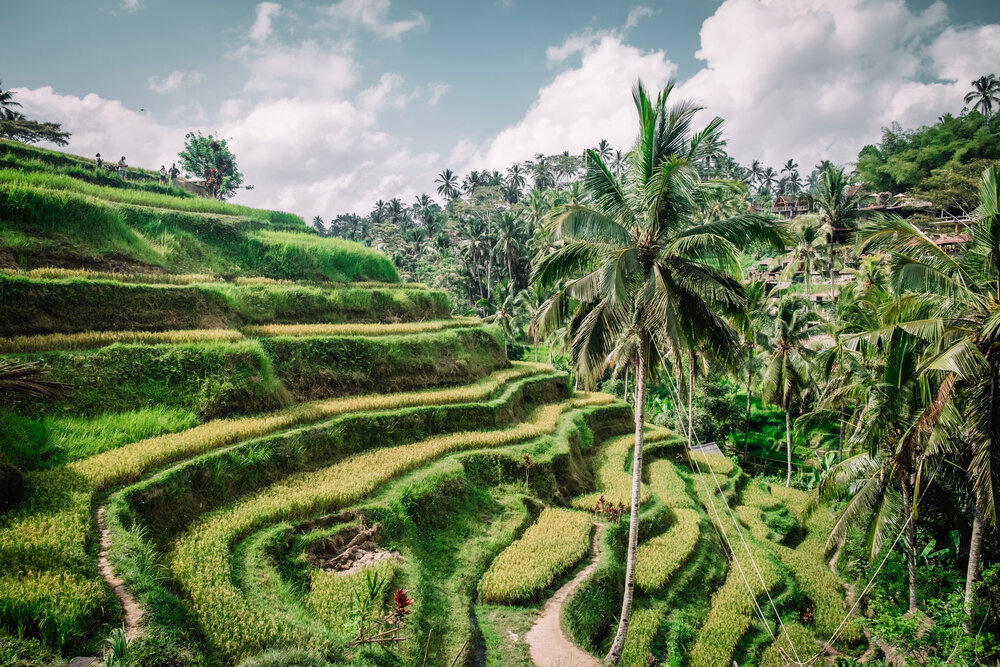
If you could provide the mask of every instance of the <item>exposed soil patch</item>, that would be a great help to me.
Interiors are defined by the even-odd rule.
[[[537,667],[600,667],[602,663],[597,659],[581,649],[563,633],[560,621],[562,609],[566,600],[592,573],[596,568],[600,557],[599,548],[599,540],[604,526],[598,523],[593,540],[593,556],[590,563],[571,580],[561,587],[545,604],[538,619],[524,638],[529,646],[532,660]]]
[[[122,604],[124,619],[123,623],[126,637],[130,640],[140,633],[139,622],[145,613],[136,600],[129,592],[124,583],[114,572],[108,560],[108,555],[111,545],[111,536],[105,521],[105,507],[101,506],[97,511],[96,517],[100,533],[100,550],[98,560],[99,572]]]
[[[355,529],[343,531],[333,536],[317,542],[309,547],[306,553],[307,560],[314,566],[320,569],[339,572],[348,575],[387,558],[403,559],[398,552],[386,550],[377,544],[377,534],[381,525],[377,523],[367,529],[363,524]]]

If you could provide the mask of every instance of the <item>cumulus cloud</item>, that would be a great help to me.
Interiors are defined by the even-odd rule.
[[[625,26],[626,29],[634,28],[638,26],[639,22],[642,18],[651,16],[655,13],[651,7],[639,5],[632,8],[628,13]]]
[[[128,13],[136,12],[140,7],[140,0],[123,0],[121,7],[121,11]]]
[[[631,100],[631,87],[637,78],[642,78],[646,85],[654,89],[663,86],[676,73],[676,66],[659,50],[645,51],[626,44],[619,37],[608,34],[582,45],[575,36],[559,47],[560,52],[581,53],[581,64],[560,71],[550,83],[543,87],[522,119],[499,133],[482,150],[469,153],[465,167],[471,169],[502,169],[514,162],[531,158],[536,153],[581,152],[605,138],[620,150],[627,148],[633,141],[637,126]]]
[[[309,40],[296,45],[271,44],[267,46],[245,45],[233,54],[234,58],[248,64],[251,73],[244,86],[244,91],[269,95],[337,95],[354,86],[359,78],[358,66],[350,46],[345,44],[327,44]]]
[[[13,88],[26,116],[60,123],[73,134],[68,151],[89,156],[99,152],[107,159],[125,154],[129,163],[145,166],[159,165],[175,157],[181,146],[174,128],[153,118],[127,108],[118,101],[105,99],[95,94],[89,94],[83,97],[57,94],[49,85],[38,89]]]
[[[425,15],[419,12],[415,12],[407,19],[393,21],[388,19],[390,0],[342,0],[327,7],[325,12],[336,26],[364,26],[379,36],[385,38],[398,38],[405,33],[413,30],[426,29],[428,25],[428,21]]]
[[[200,83],[203,79],[202,73],[195,71],[187,72],[176,70],[165,77],[150,76],[148,79],[148,85],[151,90],[158,93],[164,93],[176,91],[183,85]]]
[[[743,161],[759,158],[772,165],[794,156],[804,167],[826,158],[840,163],[852,161],[861,146],[879,139],[880,128],[896,121],[909,128],[930,122],[945,111],[959,111],[962,86],[941,82],[938,77],[961,78],[975,66],[962,62],[974,49],[964,32],[945,27],[947,16],[945,4],[938,2],[919,12],[900,2],[871,3],[860,0],[843,0],[834,7],[824,0],[727,0],[702,25],[699,57],[706,65],[681,87],[681,93],[707,106],[710,114],[723,116],[731,154]],[[986,42],[991,35],[982,33],[979,38]]]
[[[252,40],[259,42],[268,38],[272,32],[272,23],[273,17],[277,16],[281,11],[281,5],[275,2],[262,2],[257,5],[256,12],[256,19],[251,28],[249,35]]]

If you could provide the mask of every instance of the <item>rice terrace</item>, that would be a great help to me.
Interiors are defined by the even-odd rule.
[[[328,665],[450,667],[1000,665],[1000,6],[974,0],[922,3],[911,0],[715,0],[705,3],[405,3],[382,0],[217,3],[57,0],[4,7],[10,37],[0,84],[0,667],[320,667]]]

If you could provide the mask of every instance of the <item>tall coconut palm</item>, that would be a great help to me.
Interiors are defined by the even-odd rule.
[[[915,611],[917,606],[915,509],[919,475],[927,459],[929,440],[951,388],[950,382],[936,386],[922,370],[936,326],[928,316],[935,306],[931,301],[902,294],[883,293],[875,321],[866,332],[846,336],[848,345],[857,353],[848,385],[854,409],[848,425],[849,442],[863,451],[846,459],[832,469],[820,487],[820,496],[824,498],[851,498],[841,512],[830,536],[831,543],[842,540],[851,525],[867,525],[869,554],[873,559],[888,538],[902,526],[904,533],[909,585],[909,612]]]
[[[835,294],[835,283],[834,276],[836,253],[834,238],[835,232],[840,229],[852,228],[861,215],[860,206],[864,198],[859,193],[849,194],[849,184],[842,169],[831,167],[822,170],[818,189],[816,189],[813,200],[820,213],[820,219],[828,234],[828,254],[831,296]]]
[[[707,140],[717,134],[722,119],[715,119],[701,132],[691,133],[692,118],[699,108],[688,103],[666,106],[674,84],[670,83],[654,100],[639,82],[633,92],[640,130],[622,179],[616,178],[599,155],[589,150],[584,186],[590,204],[569,206],[554,220],[554,232],[563,242],[535,265],[534,278],[539,290],[554,290],[541,317],[548,332],[565,322],[571,332],[573,362],[586,387],[592,387],[607,367],[609,355],[618,340],[635,338],[635,437],[632,496],[624,598],[618,630],[606,659],[615,664],[621,656],[632,610],[642,465],[646,386],[660,359],[671,353],[679,363],[684,344],[700,340],[723,354],[735,348],[736,334],[724,317],[740,310],[745,303],[737,258],[740,247],[755,242],[783,244],[782,231],[770,218],[752,213],[701,225],[694,222],[700,185],[697,168],[708,146],[719,144]]]
[[[994,105],[1000,107],[1000,82],[994,74],[990,74],[981,77],[971,82],[973,89],[965,96],[964,101],[968,104],[974,102],[972,109],[978,109],[988,120],[993,110]]]
[[[517,285],[516,269],[524,246],[522,236],[522,230],[521,223],[517,215],[510,211],[504,211],[498,216],[496,229],[497,239],[494,251],[502,260],[506,269],[507,276],[512,285]]]
[[[794,160],[790,158],[785,162],[780,171],[781,175],[789,176],[793,173],[797,173],[798,167],[799,166]]]
[[[760,182],[764,170],[760,161],[758,160],[753,160],[749,169],[749,178],[750,184],[755,185]]]
[[[789,250],[789,261],[782,274],[782,280],[789,280],[800,272],[804,273],[805,283],[805,295],[808,300],[810,293],[810,276],[820,256],[819,249],[824,246],[824,240],[819,227],[813,220],[803,219],[792,227],[792,245]]]
[[[506,182],[508,187],[514,195],[512,203],[517,203],[520,199],[522,191],[526,184],[526,180],[523,165],[516,163],[508,168]]]
[[[778,175],[772,167],[766,167],[761,173],[760,182],[760,186],[766,189],[769,194],[772,193]]]
[[[800,406],[811,382],[809,359],[810,352],[805,343],[819,329],[812,323],[815,316],[808,302],[798,297],[782,298],[771,324],[764,330],[769,340],[760,389],[763,399],[777,406],[785,412],[787,464],[786,487],[790,486],[792,467],[792,436],[791,411]]]
[[[968,471],[975,497],[973,524],[966,584],[967,630],[974,610],[972,594],[978,574],[982,535],[986,525],[997,526],[1000,515],[1000,167],[992,166],[983,173],[976,224],[964,253],[955,257],[947,254],[916,226],[898,217],[878,218],[860,232],[863,250],[889,250],[893,259],[893,282],[899,286],[930,293],[938,303],[945,303],[950,309],[936,326],[942,333],[943,350],[927,366],[932,371],[954,374],[957,379],[956,410],[961,416],[958,427],[960,440],[968,460]]]
[[[759,350],[766,343],[765,332],[771,310],[771,305],[765,281],[751,281],[745,288],[747,302],[740,327],[741,347],[744,351],[741,369],[741,376],[745,375],[746,383],[746,403],[744,445],[743,451],[745,456],[747,452],[751,413],[752,397],[754,380],[761,368],[763,358],[759,354]]]
[[[456,199],[460,195],[459,184],[459,178],[451,169],[446,169],[438,175],[434,182],[439,184],[436,191],[443,197],[449,201]]]

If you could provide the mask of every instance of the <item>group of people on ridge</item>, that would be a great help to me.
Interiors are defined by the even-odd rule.
[[[172,163],[170,170],[166,170],[165,165],[161,165],[158,177],[158,183],[162,185],[167,184],[169,174],[169,179],[170,185],[177,186],[177,178],[180,172],[175,163]],[[122,156],[118,163],[111,168],[116,169],[119,176],[122,180],[127,180],[127,168],[125,156]],[[100,170],[105,164],[99,151],[96,155],[96,166]]]

